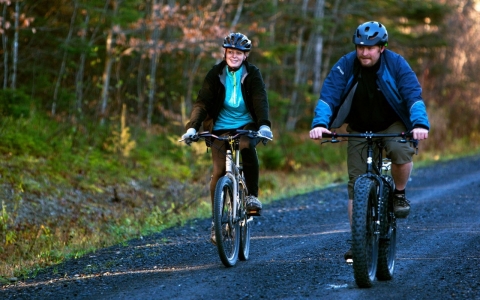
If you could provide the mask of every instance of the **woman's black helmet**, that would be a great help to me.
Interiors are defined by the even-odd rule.
[[[360,25],[356,30],[353,36],[353,42],[355,45],[376,46],[374,45],[386,46],[388,42],[388,34],[386,29],[384,25],[378,22],[374,21],[370,21]]]
[[[238,49],[238,50],[246,52],[250,51],[252,47],[252,43],[251,42],[244,34],[240,33],[231,33],[224,38],[223,47],[224,48]]]

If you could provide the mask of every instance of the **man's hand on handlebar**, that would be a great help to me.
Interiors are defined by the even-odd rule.
[[[428,137],[428,130],[424,128],[416,127],[418,128],[415,128],[411,131],[413,135],[413,139],[417,140],[421,140],[429,138]]]
[[[313,139],[322,139],[323,132],[324,133],[332,134],[331,133],[331,131],[324,127],[314,127],[310,132],[310,138]]]

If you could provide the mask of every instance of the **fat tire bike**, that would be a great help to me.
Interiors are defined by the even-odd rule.
[[[409,139],[412,134],[400,133],[377,133],[367,132],[361,133],[339,134],[335,133],[322,135],[326,138],[331,138],[322,141],[322,144],[327,142],[337,143],[345,140],[339,138],[358,139],[364,143],[367,152],[366,163],[366,172],[358,177],[354,184],[354,192],[351,233],[351,248],[353,256],[352,264],[356,284],[361,288],[368,288],[372,286],[375,278],[382,281],[392,279],[395,267],[396,247],[398,226],[394,213],[393,194],[395,186],[391,173],[391,160],[382,156],[385,146],[384,139],[391,138],[400,143],[411,142],[418,152],[418,140]]]
[[[243,168],[240,159],[240,138],[244,136],[261,141],[265,144],[272,139],[262,135],[256,131],[239,129],[232,133],[224,135],[218,136],[208,132],[204,132],[198,133],[191,138],[192,141],[197,141],[202,139],[208,142],[214,139],[225,141],[228,145],[225,155],[226,163],[225,175],[219,179],[215,187],[213,209],[213,221],[215,232],[216,244],[221,261],[227,267],[233,267],[239,259],[244,261],[249,259],[250,246],[251,224],[253,220],[253,215],[247,209],[246,199],[248,192],[243,172]]]

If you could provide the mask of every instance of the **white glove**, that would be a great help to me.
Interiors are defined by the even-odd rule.
[[[196,134],[196,130],[193,128],[189,128],[186,133],[182,135],[182,140],[189,146],[192,141],[192,139],[191,138]]]
[[[260,127],[258,132],[263,136],[270,139],[273,139],[273,134],[269,126],[264,125],[260,126]]]

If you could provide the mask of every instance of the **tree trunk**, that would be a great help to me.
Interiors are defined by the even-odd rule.
[[[68,50],[66,49],[65,48],[61,65],[55,86],[52,106],[51,111],[53,117],[56,113],[56,109],[58,98],[58,94],[63,76],[64,72],[65,72],[66,62],[68,54]],[[74,28],[76,16],[77,14],[78,2],[75,0],[74,2],[74,6],[70,24],[69,33],[68,31],[67,37],[65,41],[65,44],[67,47],[70,42]]]
[[[7,17],[7,7],[8,7],[7,3],[4,3],[2,16],[3,18],[3,30],[2,40],[4,55],[4,79],[3,88],[6,89],[8,85],[8,54],[9,56],[8,47],[8,37],[6,31],[7,31],[7,27],[5,25],[5,21]]]
[[[271,22],[268,27],[269,29],[269,39],[268,41],[269,47],[274,47],[275,43],[276,32],[275,31],[277,21],[277,17],[273,17],[275,18],[272,18]],[[270,85],[270,81],[271,77],[270,75],[272,72],[272,64],[270,63],[271,64],[267,64],[266,71],[264,75],[264,79],[267,90]],[[273,0],[273,5],[272,3],[273,8],[272,13],[275,16],[277,16],[278,8],[278,0]]]
[[[18,53],[19,27],[20,5],[20,1],[17,0],[15,5],[14,28],[15,31],[13,45],[13,69],[11,81],[11,87],[12,89],[16,89],[16,78],[17,74],[18,58]]]
[[[291,131],[294,130],[296,123],[298,119],[298,89],[302,81],[302,78],[305,73],[304,70],[304,58],[301,56],[304,56],[303,49],[304,33],[306,29],[303,24],[298,31],[298,37],[296,50],[295,55],[295,74],[292,94],[291,95],[290,103],[287,115],[286,128],[287,131]],[[303,0],[302,9],[302,17],[306,19],[308,0]]]
[[[80,63],[76,78],[77,85],[76,88],[76,104],[77,112],[81,115],[83,108],[83,104],[84,82],[84,74],[86,58],[87,52],[83,49],[80,58]],[[82,41],[86,40],[88,25],[90,22],[90,16],[87,10],[86,12],[84,26],[82,30]],[[100,28],[100,24],[97,24],[91,36],[88,44],[88,48],[91,48],[93,46]],[[109,1],[106,1],[105,5],[103,10],[101,19],[103,19],[106,14],[108,10]]]
[[[323,61],[322,72],[320,81],[320,85],[322,85],[324,80],[328,73],[330,69],[330,62],[333,50],[333,46],[331,45],[335,39],[335,35],[338,27],[340,23],[343,18],[342,18],[338,16],[339,10],[340,5],[342,4],[342,0],[335,0],[332,12],[334,22],[334,26],[329,30],[327,45],[330,44],[328,47]],[[346,8],[342,6],[343,8],[344,9],[348,11]],[[320,93],[320,89],[318,93],[319,94]]]
[[[320,93],[321,85],[322,64],[323,44],[323,25],[319,26],[317,25],[315,30],[314,37],[314,51],[313,74],[313,93],[317,95]],[[316,5],[315,15],[315,20],[321,24],[323,24],[325,0],[317,0]]]
[[[82,113],[83,93],[83,82],[85,66],[86,56],[86,52],[82,51],[80,58],[79,68],[76,75],[76,98],[75,113],[80,114]],[[87,32],[87,27],[89,23],[89,16],[88,12],[86,12],[84,24],[84,28],[81,31],[81,36],[82,44],[86,44],[85,43]]]
[[[239,4],[238,4],[236,13],[234,18],[230,26],[230,31],[232,31],[236,26],[241,16],[241,15],[243,8],[244,0],[240,0]]]
[[[106,43],[106,51],[105,66],[102,78],[103,84],[101,96],[101,109],[100,113],[101,117],[100,124],[103,125],[105,121],[107,106],[108,102],[110,81],[111,75],[112,65],[114,61],[114,50],[112,45],[114,44],[114,28],[117,24],[112,24],[112,25],[108,32]],[[119,6],[118,0],[112,0],[113,10],[113,18],[115,18],[117,14],[118,10],[118,4]]]
[[[100,110],[101,119],[100,124],[103,125],[107,107],[109,92],[109,88],[110,82],[111,72],[113,61],[112,47],[113,33],[113,29],[109,29],[106,44],[106,51],[105,66],[102,78],[103,84],[101,96],[101,112]]]
[[[154,27],[153,29],[152,44],[152,50],[150,66],[149,90],[148,97],[147,123],[147,126],[151,126],[152,122],[152,118],[154,109],[154,101],[156,86],[156,74],[158,59],[158,54],[159,48],[158,50],[159,30],[157,25],[156,27],[157,19],[158,21],[160,7],[157,4],[157,0],[152,0],[152,23]]]

